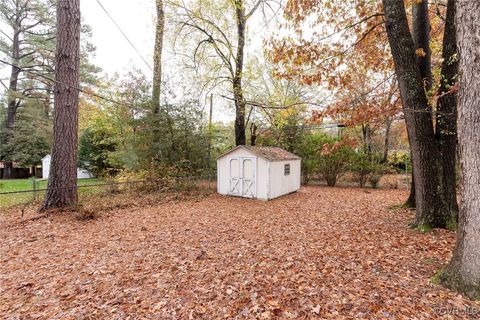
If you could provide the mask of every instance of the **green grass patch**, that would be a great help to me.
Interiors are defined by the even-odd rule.
[[[387,208],[389,209],[387,210],[394,211],[406,208],[403,204],[399,204],[397,205],[393,205]]]
[[[47,189],[47,180],[39,179],[35,180],[35,188],[33,179],[12,179],[10,180],[0,180],[0,192],[9,192],[24,191],[36,189]],[[77,186],[95,184],[100,184],[105,181],[101,179],[97,179],[91,178],[93,179],[81,179],[77,181]]]
[[[34,179],[14,179],[10,180],[0,180],[0,192],[11,192],[28,190],[32,190],[34,187],[33,182],[34,184]],[[37,180],[35,183],[38,187],[43,186],[41,187],[46,187],[46,180],[45,182],[41,180]]]
[[[428,225],[421,223],[423,224],[413,225],[413,228],[421,233],[425,234],[428,233],[432,232],[434,230],[429,226]]]
[[[425,264],[429,265],[433,265],[437,263],[438,261],[436,259],[432,258],[426,258],[424,261]]]
[[[450,289],[461,293],[470,299],[476,301],[480,300],[480,286],[476,285],[471,285],[465,284],[461,278],[456,274],[451,273],[447,268],[438,271],[430,280],[431,284],[440,285]]]
[[[47,188],[47,180],[35,180],[35,187],[33,179],[14,179],[10,180],[0,180],[0,193],[13,192],[10,194],[0,194],[0,209],[17,205],[28,204],[37,201],[41,201],[45,195],[45,191],[41,191],[33,192],[34,190],[41,190]],[[91,187],[83,187],[78,189],[79,196],[99,193],[105,191],[106,187],[100,186],[93,186]],[[95,179],[81,179],[77,181],[77,186],[100,185],[107,182],[101,179]],[[32,191],[32,192],[26,192],[23,191]]]
[[[445,281],[446,277],[448,276],[446,271],[444,270],[446,269],[440,269],[432,278],[431,276],[430,282],[433,284],[438,285],[442,285],[442,282]]]
[[[398,205],[393,205],[387,208],[392,211],[404,209],[415,210],[415,208],[412,208],[406,204],[396,204]]]

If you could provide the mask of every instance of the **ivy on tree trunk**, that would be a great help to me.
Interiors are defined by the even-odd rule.
[[[235,70],[233,80],[232,82],[233,86],[234,99],[236,112],[235,125],[235,137],[236,145],[246,145],[245,122],[245,113],[246,105],[242,87],[243,69],[245,41],[246,15],[243,0],[234,0],[235,7],[237,30],[237,46],[235,60]]]
[[[160,101],[162,78],[162,62],[163,40],[164,35],[165,15],[164,9],[163,0],[156,0],[156,5],[157,17],[155,37],[154,56],[154,69],[153,82],[152,97],[154,113],[158,114],[160,111]]]

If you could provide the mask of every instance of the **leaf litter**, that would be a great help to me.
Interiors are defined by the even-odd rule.
[[[430,283],[430,278],[449,261],[455,238],[455,233],[441,230],[423,234],[409,228],[414,213],[404,209],[390,210],[406,198],[406,192],[397,190],[365,190],[349,188],[303,187],[299,192],[267,202],[213,195],[194,200],[187,199],[112,210],[92,220],[74,219],[71,214],[54,214],[20,223],[15,215],[4,215],[0,220],[0,315],[6,319],[458,319],[477,319],[479,315],[458,312],[454,315],[442,314],[438,310],[464,310],[468,307],[479,309],[480,305],[465,299],[460,295]]]

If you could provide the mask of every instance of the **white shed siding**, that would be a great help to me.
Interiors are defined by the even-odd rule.
[[[266,200],[268,200],[269,176],[268,170],[269,162],[264,159],[260,157],[257,157],[257,199]]]
[[[88,179],[93,178],[93,176],[89,171],[85,170],[86,169],[77,168],[77,179]]]
[[[48,179],[50,171],[51,161],[51,155],[48,155],[43,158],[42,159],[42,179]],[[84,169],[78,168],[77,169],[77,179],[84,179],[93,178],[93,175],[88,171]]]
[[[277,197],[297,191],[300,187],[301,167],[301,160],[287,160],[285,161],[276,161],[270,163],[270,194],[268,199],[272,199]],[[285,164],[290,164],[290,175],[284,175],[284,168]]]
[[[50,167],[51,157],[52,156],[48,155],[43,158],[42,159],[42,178],[44,179],[48,179],[49,174],[50,170]]]
[[[285,194],[292,193],[300,188],[300,167],[301,159],[285,160],[268,160],[262,155],[258,155],[250,150],[243,147],[239,147],[227,153],[217,159],[217,190],[219,194],[226,195],[233,195],[242,196],[239,188],[232,188],[232,186],[236,186],[236,181],[242,181],[244,187],[249,184],[249,179],[252,174],[251,169],[247,164],[256,163],[254,170],[255,186],[254,198],[262,200],[269,200]],[[232,162],[234,178],[237,176],[239,171],[243,172],[243,176],[238,179],[235,178],[231,180],[231,160],[240,158],[251,158],[252,162]],[[290,174],[286,176],[284,174],[284,164],[290,164]],[[237,165],[246,165],[239,170]],[[231,193],[231,188],[235,190],[236,195]],[[249,192],[245,197],[250,197],[252,196]],[[247,173],[248,177],[244,174]]]
[[[257,199],[259,194],[266,194],[266,183],[263,181],[266,177],[263,176],[264,168],[266,165],[266,161],[258,157],[247,150],[243,149],[237,149],[225,156],[217,159],[217,190],[219,194],[225,195],[229,195],[230,181],[230,171],[229,162],[232,158],[239,157],[251,157],[256,158],[256,185]]]

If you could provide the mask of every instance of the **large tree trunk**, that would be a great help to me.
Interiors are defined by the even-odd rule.
[[[76,184],[77,174],[78,122],[78,98],[80,51],[80,0],[58,0],[57,7],[57,42],[55,60],[55,66],[54,118],[52,155],[48,188],[42,209],[71,206],[77,204],[78,200]]]
[[[409,197],[407,199],[403,206],[407,208],[412,208],[412,209],[416,208],[415,193],[415,181],[413,167],[412,169],[411,180]]]
[[[383,0],[386,23],[386,28],[397,75],[405,118],[412,150],[413,167],[415,178],[416,220],[414,225],[419,228],[446,228],[452,223],[443,213],[444,205],[442,187],[442,173],[440,159],[440,153],[436,142],[432,119],[431,108],[428,103],[422,78],[418,64],[413,40],[410,33],[403,0]]]
[[[458,206],[456,192],[456,172],[457,118],[457,100],[456,93],[451,90],[457,81],[458,71],[458,62],[456,41],[455,18],[455,0],[449,0],[448,2],[443,43],[443,52],[442,56],[443,60],[441,72],[441,77],[439,89],[439,98],[437,104],[436,127],[436,133],[441,157],[443,172],[443,188],[445,203],[445,214],[450,215],[457,220],[458,214]]]
[[[430,43],[430,24],[428,8],[428,0],[420,0],[420,2],[416,1],[412,1],[412,17],[413,33],[412,37],[414,42],[416,52],[417,64],[418,62],[420,72],[426,91],[430,90],[432,86],[431,54]],[[411,208],[416,208],[415,191],[416,193],[414,171],[412,167],[411,187],[409,196],[404,206]]]
[[[246,22],[245,9],[243,0],[234,0],[235,7],[237,28],[237,48],[235,60],[235,72],[232,83],[233,85],[233,91],[236,111],[235,128],[235,137],[236,145],[246,145],[245,122],[245,111],[246,105],[243,93],[242,79],[243,77],[243,66],[245,42],[245,34]]]
[[[165,15],[164,11],[163,0],[156,0],[156,9],[157,13],[156,32],[155,36],[154,57],[154,67],[153,84],[152,97],[154,113],[160,113],[160,96],[161,92],[162,72],[162,61],[163,41],[164,33]]]
[[[412,15],[413,33],[412,37],[414,42],[416,57],[421,77],[426,91],[430,90],[432,86],[431,52],[430,45],[430,28],[431,30],[428,8],[428,0],[412,1]],[[415,185],[414,169],[412,171],[412,175],[410,193],[408,198],[404,205],[405,206],[411,208],[416,208],[415,193],[416,192]],[[409,130],[408,125],[406,130]]]
[[[432,84],[431,53],[430,46],[430,28],[431,30],[428,8],[428,0],[421,0],[419,1],[413,1],[412,15],[413,15],[412,21],[413,27],[413,38],[417,60],[419,67],[420,73],[427,91],[431,90]]]
[[[457,34],[460,59],[460,82],[461,86],[459,100],[459,129],[460,161],[462,173],[461,192],[462,192],[457,241],[453,257],[448,269],[447,277],[443,279],[446,285],[465,293],[472,298],[480,299],[480,199],[478,195],[480,178],[480,56],[480,32],[480,2],[469,0],[457,0],[456,9]]]
[[[411,177],[410,192],[408,197],[406,201],[403,205],[404,207],[414,209],[416,208],[415,193],[416,195],[415,188],[415,178],[414,173],[413,160],[412,159],[411,168]],[[412,151],[412,144],[410,140],[410,136],[409,134],[409,140],[410,148]],[[407,128],[407,134],[408,132],[408,126]],[[406,171],[408,171],[407,169],[406,167]]]

